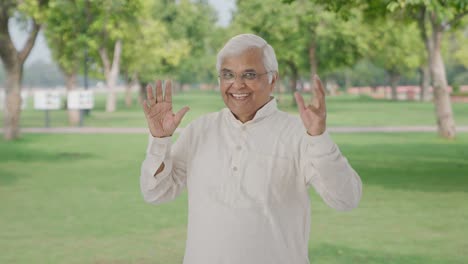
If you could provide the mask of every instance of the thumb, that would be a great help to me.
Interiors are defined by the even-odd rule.
[[[185,114],[190,110],[190,108],[186,106],[187,107],[184,107],[176,113],[174,117],[175,117],[175,121],[177,125],[177,127],[180,123]]]

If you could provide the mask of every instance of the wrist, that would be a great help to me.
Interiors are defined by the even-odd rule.
[[[307,134],[311,136],[317,136],[322,135],[325,131],[326,129],[324,128],[322,129],[311,129],[307,130]]]

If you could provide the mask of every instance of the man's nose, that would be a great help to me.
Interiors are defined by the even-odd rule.
[[[240,87],[245,86],[245,81],[243,77],[241,76],[243,75],[239,75],[235,76],[233,84],[233,86]]]

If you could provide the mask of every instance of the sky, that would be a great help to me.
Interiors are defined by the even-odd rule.
[[[26,61],[26,65],[30,65],[30,64],[40,60],[48,63],[52,61],[51,54],[46,42],[44,35],[41,32],[36,40],[35,45]],[[230,22],[231,16],[231,12],[234,10],[235,6],[234,0],[209,0],[209,3],[217,10],[218,14],[218,24],[222,26],[226,26]],[[21,31],[17,25],[11,20],[9,26],[13,41],[16,47],[18,48],[22,46],[26,39],[27,35],[26,33]]]

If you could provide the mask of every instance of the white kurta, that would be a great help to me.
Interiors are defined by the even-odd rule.
[[[326,132],[319,136],[308,136],[299,117],[279,111],[274,98],[257,112],[254,119],[243,124],[227,109],[201,117],[187,126],[173,146],[171,138],[154,138],[150,135],[147,155],[141,167],[140,186],[145,201],[156,204],[171,201],[187,186],[188,194],[188,228],[184,264],[285,264],[308,264],[308,245],[310,226],[310,205],[308,187],[313,186],[327,204],[338,210],[348,210],[357,206],[361,198],[362,182]],[[163,161],[165,169],[155,177],[154,174]]]

